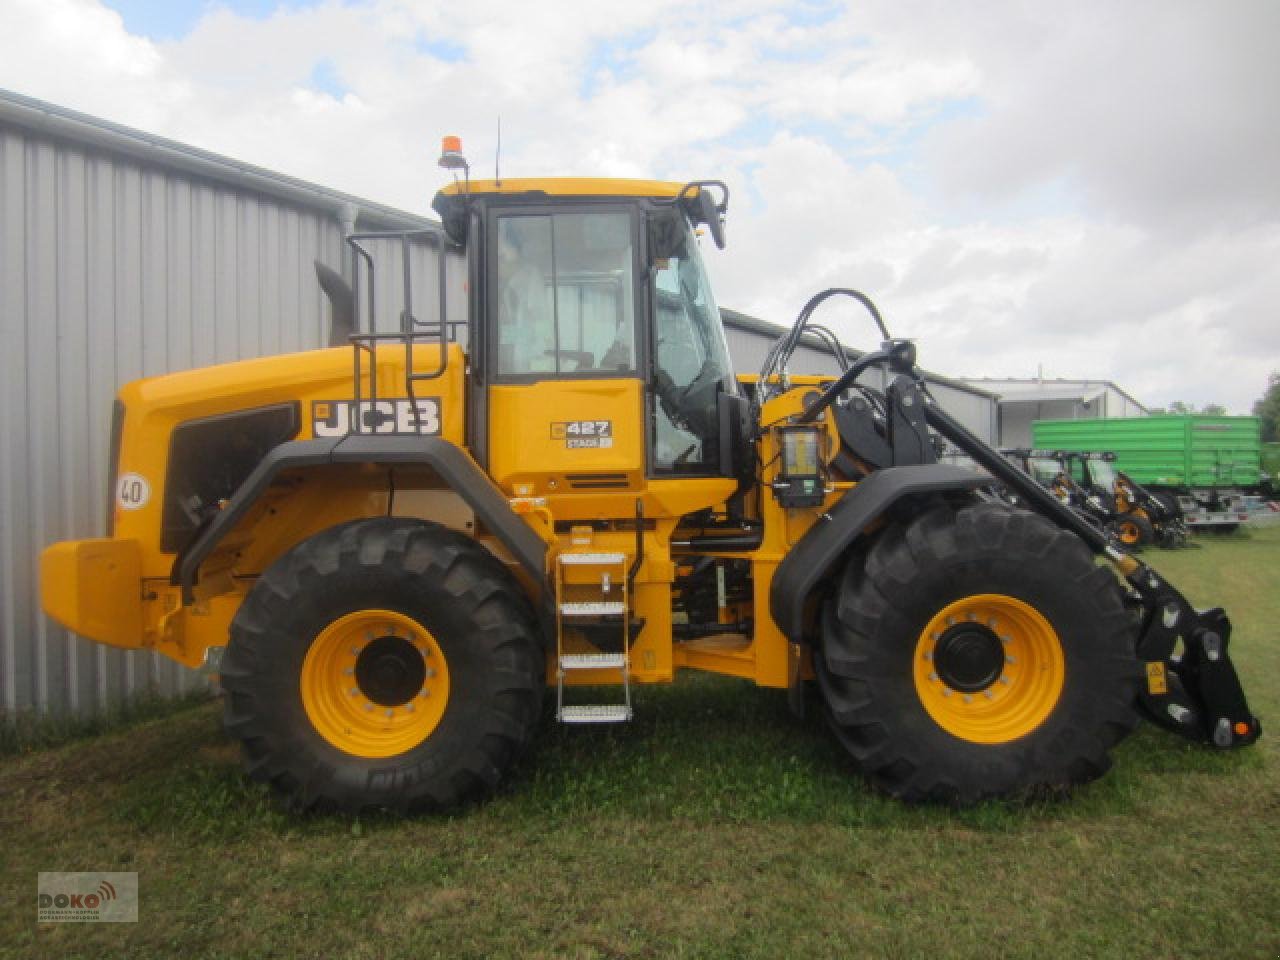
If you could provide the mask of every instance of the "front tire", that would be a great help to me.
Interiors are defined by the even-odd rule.
[[[342,810],[392,809],[401,812],[449,808],[493,790],[530,739],[540,713],[545,668],[536,621],[527,600],[506,568],[474,540],[437,524],[404,518],[375,518],[336,526],[297,545],[265,570],[235,616],[222,672],[226,730],[239,740],[249,775],[268,783],[294,807]]]
[[[908,523],[893,525],[847,564],[837,591],[824,606],[822,644],[814,663],[833,729],[858,766],[877,787],[900,799],[968,805],[983,799],[1059,791],[1099,777],[1109,766],[1108,751],[1138,723],[1133,706],[1139,679],[1132,629],[1115,576],[1096,565],[1083,542],[1037,515],[998,504],[973,504],[957,510],[942,503]]]
[[[1156,538],[1153,526],[1150,520],[1143,512],[1131,511],[1118,516],[1114,523],[1114,527],[1117,537],[1126,547],[1135,548],[1155,543]]]

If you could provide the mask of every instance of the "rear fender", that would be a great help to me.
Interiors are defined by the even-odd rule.
[[[202,564],[253,507],[282,471],[347,464],[414,465],[431,469],[443,487],[457,493],[513,557],[546,599],[545,541],[513,511],[507,499],[463,449],[441,438],[386,435],[347,435],[340,438],[287,442],[271,451],[212,520],[175,559],[171,577],[172,584],[181,588],[183,603],[190,604],[195,598],[194,590]]]

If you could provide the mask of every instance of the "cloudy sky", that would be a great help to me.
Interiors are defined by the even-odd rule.
[[[857,286],[879,302],[895,334],[919,338],[924,365],[957,376],[1110,377],[1148,404],[1219,402],[1244,413],[1280,363],[1280,3],[1159,0],[1060,4],[889,0],[860,3],[664,0],[616,3],[395,0],[224,0],[0,0],[0,86],[423,214],[445,177],[435,164],[441,134],[458,133],[478,175],[491,175],[498,117],[502,120],[502,170],[508,176],[569,174],[727,180],[732,189],[728,250],[708,256],[721,304],[787,324],[810,293],[832,284]],[[841,305],[822,316],[851,344],[874,343],[866,318]]]

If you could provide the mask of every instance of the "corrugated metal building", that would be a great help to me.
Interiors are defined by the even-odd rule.
[[[966,379],[966,383],[999,394],[999,444],[1005,447],[1026,447],[1032,444],[1032,422],[1042,419],[1079,419],[1144,416],[1149,413],[1148,409],[1114,382],[1107,380],[1081,380],[1032,378]]]
[[[343,235],[355,231],[415,229],[433,225],[429,220],[23,96],[0,91],[0,489],[0,713],[33,708],[42,712],[90,712],[143,690],[174,694],[202,683],[197,676],[156,655],[115,650],[81,640],[43,616],[39,605],[36,559],[43,546],[58,539],[103,535],[108,506],[107,471],[112,397],[120,385],[135,378],[237,359],[320,347],[327,341],[327,311],[310,263],[316,259],[351,273],[343,252]],[[982,437],[994,436],[994,399],[985,391],[935,377],[934,394]],[[752,372],[781,328],[725,310],[736,367]],[[415,312],[421,320],[434,319],[438,293],[432,248],[424,244],[412,249]],[[377,276],[378,328],[393,329],[398,323],[400,273],[390,268]],[[464,316],[461,258],[447,257],[450,315]],[[830,357],[808,344],[795,355],[794,372],[832,372]],[[396,263],[385,246],[374,251],[380,263]]]
[[[242,358],[318,347],[326,341],[326,312],[310,261],[341,263],[344,230],[406,229],[425,224],[420,218],[0,90],[0,710],[89,711],[145,688],[174,693],[200,682],[194,675],[155,655],[119,651],[82,641],[41,615],[35,559],[44,545],[56,539],[102,535],[108,506],[107,469],[112,399],[119,384],[139,377]],[[432,290],[423,290],[417,302],[431,303]]]

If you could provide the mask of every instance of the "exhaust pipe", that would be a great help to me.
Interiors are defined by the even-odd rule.
[[[314,264],[318,281],[330,304],[331,312],[330,332],[328,342],[328,346],[342,346],[347,344],[351,335],[355,333],[354,321],[355,305],[352,289],[338,272],[317,260]]]

